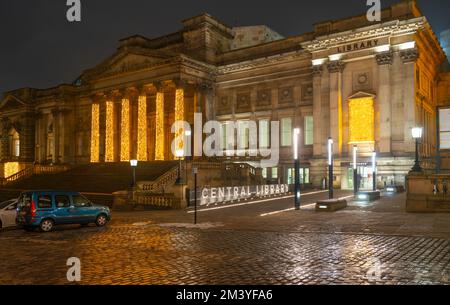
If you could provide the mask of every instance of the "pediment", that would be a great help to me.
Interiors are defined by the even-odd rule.
[[[117,53],[98,66],[93,69],[87,71],[85,74],[88,78],[95,77],[99,77],[119,74],[137,70],[144,69],[153,65],[157,65],[171,57],[157,52],[153,52],[150,50],[148,51],[122,51]]]
[[[373,98],[373,100],[376,96],[376,95],[371,93],[362,91],[359,91],[351,95],[346,99],[351,100],[366,98]]]
[[[5,112],[13,110],[16,110],[30,105],[11,94],[6,96],[5,97],[1,102],[0,105],[0,112]]]

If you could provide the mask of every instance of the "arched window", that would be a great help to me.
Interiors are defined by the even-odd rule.
[[[10,132],[10,155],[13,157],[20,157],[20,136],[18,132],[14,129]]]

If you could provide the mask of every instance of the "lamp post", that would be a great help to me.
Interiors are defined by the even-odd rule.
[[[177,179],[176,184],[180,185],[182,184],[182,180],[181,176],[182,166],[181,162],[184,155],[184,150],[180,149],[179,149],[177,150],[176,151],[176,157],[178,158],[179,162],[178,178]]]
[[[375,192],[377,189],[377,163],[376,165],[377,154],[375,150],[372,154],[372,164],[373,182],[373,191]]]
[[[295,208],[296,210],[300,210],[300,196],[301,198],[300,189],[300,178],[299,171],[300,167],[299,152],[299,142],[300,130],[299,128],[295,128],[294,130],[293,145],[295,165],[295,192],[294,196],[295,200]]]
[[[334,188],[333,184],[334,180],[333,165],[333,139],[330,137],[328,140],[328,159],[329,175],[329,179],[328,177],[329,183],[328,182],[329,191],[329,199],[333,199],[334,195]]]
[[[357,155],[358,149],[357,145],[354,145],[353,148],[353,172],[354,190],[354,195],[356,196],[358,192],[358,173],[357,168],[358,170],[357,163]]]
[[[420,127],[416,127],[412,129],[412,136],[415,141],[415,163],[411,171],[412,172],[419,173],[423,172],[423,170],[420,165],[419,154],[419,140],[422,138],[423,134],[423,128]]]
[[[135,188],[136,186],[136,168],[138,164],[138,160],[130,160],[130,164],[132,168],[132,187]]]

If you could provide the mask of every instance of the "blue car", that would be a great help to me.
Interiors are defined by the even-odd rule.
[[[45,191],[31,191],[22,193],[19,198],[16,221],[17,225],[28,231],[38,228],[44,232],[49,232],[53,230],[56,225],[75,224],[88,225],[94,222],[98,227],[103,227],[110,221],[111,217],[110,211],[108,207],[95,205],[82,195],[77,192]]]

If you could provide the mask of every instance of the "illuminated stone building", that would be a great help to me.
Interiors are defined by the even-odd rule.
[[[335,186],[352,189],[351,147],[359,146],[359,165],[363,188],[370,186],[370,156],[373,150],[378,152],[378,184],[403,184],[405,175],[413,164],[414,144],[410,129],[417,124],[426,128],[420,154],[426,159],[436,154],[436,111],[439,74],[445,55],[430,25],[413,1],[403,1],[382,11],[382,21],[377,23],[368,22],[365,15],[315,24],[312,32],[286,38],[265,26],[231,28],[207,14],[184,20],[181,31],[163,37],[151,39],[137,35],[122,39],[116,52],[99,65],[84,72],[74,83],[43,90],[27,88],[6,92],[0,106],[1,130],[1,157],[5,166],[21,168],[30,163],[54,163],[83,164],[93,162],[121,162],[136,158],[141,161],[172,160],[171,143],[174,136],[171,132],[172,122],[182,119],[194,124],[194,112],[202,112],[204,121],[215,119],[223,123],[241,120],[259,121],[260,141],[268,142],[269,121],[280,121],[280,162],[278,167],[262,170],[266,180],[293,183],[292,130],[296,127],[302,128],[301,154],[302,182],[319,187],[326,176],[327,138],[334,138],[335,170]],[[237,162],[249,162],[249,158],[233,158]]]

